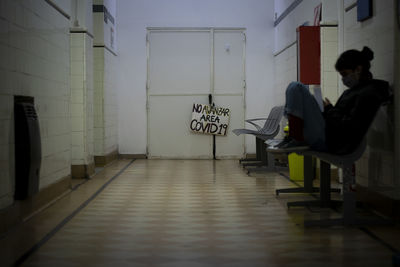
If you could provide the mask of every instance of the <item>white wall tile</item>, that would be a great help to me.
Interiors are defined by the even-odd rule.
[[[71,152],[72,164],[84,164],[84,158],[85,154],[84,151],[84,147],[82,146],[72,146],[71,148]]]
[[[333,42],[337,43],[338,41],[338,35],[337,28],[329,27],[324,27],[324,41],[327,42]]]
[[[11,180],[12,179],[2,179],[0,183],[0,196],[3,196],[7,194],[13,190],[13,184]],[[7,161],[0,161],[0,172],[3,177],[8,177],[10,176],[9,171],[9,162]]]
[[[324,75],[323,84],[324,88],[325,86],[332,87],[337,87],[337,77],[338,79],[337,73],[333,72],[325,72]]]
[[[338,55],[338,53],[337,52],[335,57],[328,57],[324,58],[324,62],[323,67],[322,65],[324,71],[332,72],[336,72],[335,67],[334,68]]]
[[[338,43],[336,42],[325,42],[323,43],[324,47],[324,52],[323,56],[326,58],[337,58],[338,54]]]
[[[79,117],[83,117],[85,114],[84,108],[84,104],[71,103],[70,107],[71,109],[71,116],[72,118]]]
[[[70,121],[68,119],[64,119],[60,120],[60,118],[49,118],[47,122],[48,124],[48,135],[52,136],[56,136],[68,134],[70,133],[71,129]]]
[[[84,60],[84,47],[82,46],[80,47],[75,47],[71,48],[71,62],[73,62],[77,64],[83,64]]]
[[[71,109],[72,137],[73,147],[78,145],[82,147],[82,153],[72,153],[72,164],[88,164],[93,162],[93,43],[91,38],[85,33],[71,33],[71,44],[73,44],[71,51],[71,101],[70,105]]]
[[[84,79],[83,75],[71,75],[71,88],[74,89],[81,90],[82,86],[83,88]]]
[[[77,61],[72,61],[71,64],[71,75],[82,76],[83,76],[83,71],[84,69],[83,62]]]
[[[71,89],[71,103],[77,104],[81,104],[83,105],[84,98],[84,94],[82,90],[78,89],[72,89],[72,86]]]
[[[118,129],[117,120],[118,112],[117,107],[116,92],[115,87],[117,89],[115,72],[116,64],[115,56],[107,50],[103,48],[98,48],[96,52],[95,61],[95,65],[98,69],[95,73],[96,81],[104,77],[103,83],[96,84],[95,93],[95,124],[96,126],[94,130],[95,134],[95,151],[101,155],[103,155],[115,151],[117,144],[117,127]],[[97,52],[101,50],[101,54]]]
[[[374,52],[374,59],[371,63],[372,65],[371,70],[375,78],[385,79],[392,85],[395,78],[394,51],[394,34],[395,21],[393,1],[376,1],[374,4],[374,13],[373,17],[364,22],[357,22],[356,15],[356,9],[349,12],[345,12],[344,21],[344,49],[362,49],[363,46],[369,46]],[[369,184],[367,180],[374,179],[377,184],[383,184],[394,187],[399,183],[399,178],[393,179],[394,169],[388,166],[393,166],[394,157],[392,152],[387,150],[393,150],[394,144],[372,149],[364,153],[364,158],[368,158],[372,156],[380,160],[372,160],[360,168],[365,167],[374,171],[366,172],[358,172],[357,181],[362,180],[372,190],[378,190]],[[387,131],[383,125],[390,125],[392,120],[389,115],[374,121],[372,127],[382,135],[381,140],[392,140],[393,131]],[[360,163],[356,165],[359,167]]]
[[[12,86],[12,72],[6,70],[0,69],[0,80],[2,81],[0,84],[0,90],[1,94],[7,95],[12,94],[13,91]]]
[[[9,0],[3,0],[5,1],[1,1],[0,16],[4,18],[9,21],[15,21],[16,17],[16,5],[15,1]]]
[[[70,35],[71,45],[71,49],[76,48],[74,47],[82,48],[84,45],[84,39],[81,34],[77,34],[73,33]]]
[[[0,120],[4,120],[9,119],[11,118],[10,113],[11,115],[13,107],[12,105],[13,101],[13,97],[10,95],[4,95],[0,94]]]
[[[9,144],[15,139],[10,134],[14,132],[13,126],[14,128],[14,124],[12,120],[11,122],[11,119],[4,119],[0,120],[0,144],[2,145]]]
[[[83,132],[84,128],[84,121],[83,117],[72,117],[71,120],[71,128],[73,132],[79,131],[77,132]]]
[[[9,193],[5,195],[0,197],[0,206],[2,207],[6,207],[10,205],[10,203],[13,203],[13,193]]]
[[[0,120],[0,130],[1,128],[0,135],[0,145],[5,145],[10,144],[10,145],[14,143],[14,135],[13,137],[14,131],[14,123],[12,120],[8,119],[9,120]]]

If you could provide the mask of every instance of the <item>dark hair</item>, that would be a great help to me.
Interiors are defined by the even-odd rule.
[[[364,74],[365,75],[370,74],[369,70],[371,66],[370,61],[374,58],[374,54],[372,50],[364,45],[362,51],[354,50],[355,49],[344,51],[339,57],[336,62],[335,67],[337,71],[340,71],[345,69],[349,69],[354,70],[358,66],[362,66],[362,75]]]

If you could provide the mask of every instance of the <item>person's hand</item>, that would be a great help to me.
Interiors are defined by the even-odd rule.
[[[327,98],[325,98],[323,102],[324,102],[324,107],[325,107],[329,105],[331,105],[331,103],[329,99]]]

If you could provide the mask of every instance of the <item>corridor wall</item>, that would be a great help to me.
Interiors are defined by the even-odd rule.
[[[297,81],[297,48],[296,29],[303,25],[314,26],[314,14],[315,8],[321,4],[321,0],[297,1],[285,1],[275,0],[274,4],[275,10],[275,24],[274,28],[275,42],[274,46],[275,80],[275,88],[274,97],[277,102],[284,102],[285,97],[284,95],[286,88],[291,81]],[[322,1],[321,25],[328,24],[333,25],[337,24],[337,3],[334,1]],[[332,34],[328,31],[321,29],[321,40],[323,44],[327,36]],[[321,78],[321,82],[324,83],[322,72]],[[324,64],[320,69],[324,69]]]
[[[362,22],[357,21],[357,1],[350,1],[338,0],[336,1],[322,1],[322,12],[321,25],[338,25],[337,29],[326,27],[322,33],[321,40],[326,40],[326,48],[330,48],[331,52],[321,49],[323,77],[329,77],[328,79],[322,78],[322,90],[325,95],[335,100],[335,95],[340,95],[345,89],[338,75],[336,79],[332,79],[335,61],[334,50],[338,49],[336,56],[347,49],[362,49],[364,45],[370,47],[374,52],[371,70],[375,78],[386,80],[391,84],[396,101],[380,110],[368,134],[368,149],[356,166],[356,178],[359,189],[359,197],[364,198],[375,203],[377,198],[387,198],[394,202],[383,202],[387,211],[400,213],[393,203],[398,203],[400,196],[400,171],[393,166],[398,166],[400,159],[400,143],[398,138],[400,130],[399,87],[399,43],[398,4],[395,0],[373,1],[373,17]],[[296,6],[275,27],[275,84],[276,90],[275,97],[277,101],[283,101],[286,85],[296,78],[297,55],[295,39],[295,30],[299,25],[306,24],[312,25],[314,18],[314,9],[321,1],[276,1],[275,4],[276,19],[295,2]],[[335,34],[337,31],[337,37],[333,38]]]
[[[70,120],[69,100],[70,94],[70,42],[69,35],[70,21],[68,17],[71,12],[67,1],[64,11],[64,15],[44,1],[24,1],[2,0],[0,4],[0,59],[0,108],[0,209],[13,205],[14,185],[14,138],[13,115],[13,95],[22,95],[34,97],[35,106],[39,119],[42,148],[42,162],[39,185],[40,189],[67,179],[70,174],[71,163]]]
[[[93,72],[93,31],[92,0],[86,0],[84,1],[73,1],[73,6],[78,5],[75,10],[77,11],[76,17],[71,20],[72,26],[70,33],[71,74],[71,101],[70,105],[71,113],[71,174],[73,178],[86,178],[93,174],[95,170],[94,165],[94,130],[93,107],[94,103],[93,96],[93,81],[94,77]]]
[[[82,178],[87,177],[94,173],[93,142],[93,38],[86,33],[71,33],[70,37],[71,39],[71,143],[72,149],[71,154],[72,176],[76,178]]]
[[[398,84],[395,81],[399,67],[396,60],[396,52],[399,43],[395,44],[399,34],[399,29],[397,24],[396,1],[388,0],[383,1],[373,1],[373,17],[363,22],[357,22],[357,7],[349,9],[346,5],[341,6],[339,11],[342,12],[340,22],[344,26],[340,29],[339,36],[344,50],[351,49],[361,49],[365,45],[371,48],[374,52],[374,59],[371,63],[371,71],[374,75],[374,78],[381,79],[388,81],[392,87],[396,96],[400,89]],[[369,148],[357,165],[357,182],[366,190],[384,195],[391,198],[400,199],[398,189],[396,185],[398,186],[400,177],[395,175],[396,160],[395,156],[399,149],[395,145],[398,141],[398,135],[394,134],[399,125],[398,120],[399,116],[398,111],[395,113],[394,105],[391,104],[380,110],[368,134],[368,144]]]

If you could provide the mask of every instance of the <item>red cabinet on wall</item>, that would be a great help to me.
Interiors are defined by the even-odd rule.
[[[320,26],[301,26],[297,28],[297,38],[298,60],[298,80],[304,84],[320,84]]]

